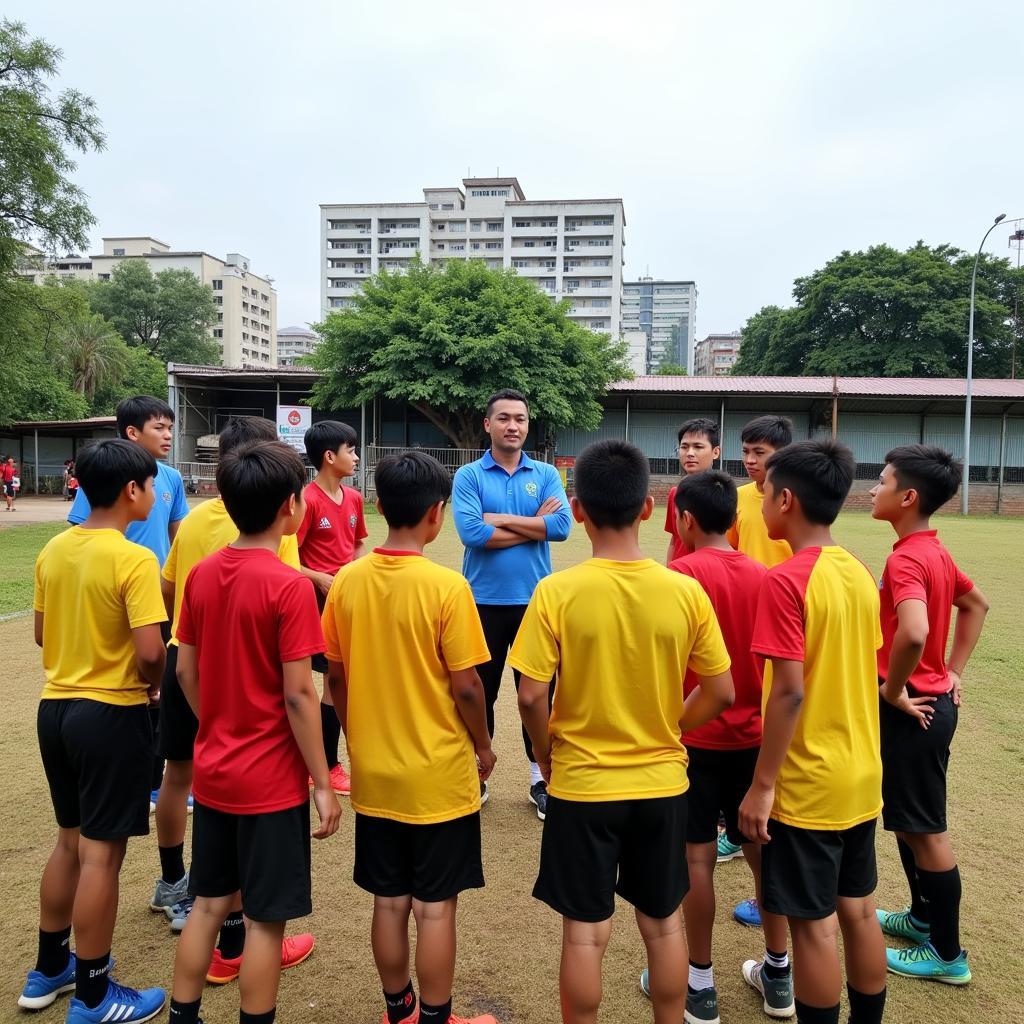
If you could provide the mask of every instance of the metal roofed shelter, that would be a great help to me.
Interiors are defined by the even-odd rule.
[[[17,445],[19,453],[17,457],[21,472],[23,493],[40,494],[40,480],[50,477],[61,479],[64,459],[74,459],[84,442],[116,436],[116,419],[113,415],[79,420],[21,421],[0,428],[0,450],[13,454],[10,446]],[[26,442],[28,446],[28,458],[26,458]]]

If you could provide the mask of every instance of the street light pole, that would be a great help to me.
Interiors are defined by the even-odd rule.
[[[966,393],[964,434],[963,473],[961,492],[961,514],[967,515],[969,507],[969,487],[972,393],[975,301],[977,271],[981,253],[989,234],[1006,217],[1005,213],[997,216],[982,238],[975,261],[972,276],[970,299],[969,326],[967,353]]]

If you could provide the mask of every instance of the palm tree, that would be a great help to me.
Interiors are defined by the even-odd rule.
[[[109,323],[100,315],[92,314],[79,317],[70,323],[62,334],[59,359],[63,367],[71,376],[73,389],[84,396],[91,404],[97,390],[108,385],[116,385],[122,376],[126,367],[124,342]]]

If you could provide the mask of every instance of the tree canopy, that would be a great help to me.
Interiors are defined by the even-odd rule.
[[[482,415],[488,396],[501,387],[517,388],[529,397],[533,417],[555,427],[595,428],[602,414],[597,400],[612,382],[629,376],[624,345],[577,325],[566,314],[568,302],[554,303],[530,281],[510,271],[489,270],[481,261],[450,260],[443,269],[415,261],[404,275],[383,272],[368,280],[351,308],[329,314],[315,329],[323,340],[308,360],[325,375],[314,388],[313,401],[323,409],[351,408],[378,395],[409,402],[460,448],[478,448],[482,437]]]
[[[819,270],[794,282],[795,307],[765,306],[744,326],[742,352],[732,372],[739,374],[956,377],[965,375],[970,285],[974,256],[948,245],[930,247],[920,242],[903,252],[882,244],[854,254],[846,250]],[[1010,376],[1016,326],[1012,319],[1014,298],[1024,282],[1008,261],[983,254],[978,269],[975,327],[974,373],[981,377]]]

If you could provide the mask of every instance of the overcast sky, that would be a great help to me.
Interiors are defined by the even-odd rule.
[[[277,283],[280,327],[319,317],[319,202],[422,201],[421,187],[458,184],[465,175],[516,175],[529,199],[622,197],[626,215],[626,275],[694,279],[698,285],[697,335],[736,329],[764,304],[788,304],[794,277],[813,271],[838,252],[879,243],[948,242],[973,251],[994,215],[1024,216],[1024,9],[1021,0],[804,2],[525,0],[502,4],[412,0],[266,2],[158,5],[110,0],[100,6],[62,0],[6,0],[2,11],[64,50],[62,82],[95,97],[109,140],[105,152],[82,157],[76,176],[98,221],[92,252],[103,235],[153,235],[177,248],[242,253]],[[1007,256],[1007,230],[996,229],[986,248]]]

